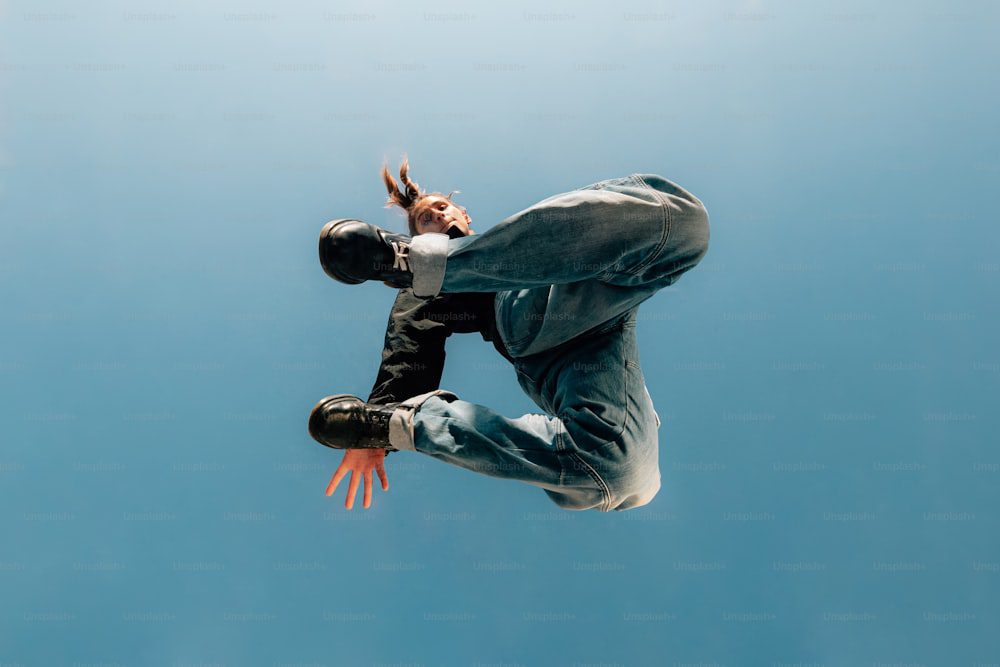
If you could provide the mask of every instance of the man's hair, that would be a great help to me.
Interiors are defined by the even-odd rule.
[[[448,195],[438,192],[427,192],[422,190],[417,183],[408,176],[409,169],[408,158],[404,155],[399,173],[404,188],[401,190],[389,171],[387,162],[383,164],[381,174],[389,195],[387,200],[386,207],[399,206],[406,211],[408,228],[410,235],[414,236],[418,234],[415,216],[417,203],[422,199],[432,195],[442,197],[451,202],[451,195],[459,191],[454,191]]]

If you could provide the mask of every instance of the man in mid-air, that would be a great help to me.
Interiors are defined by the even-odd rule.
[[[325,397],[314,407],[309,420],[310,434],[320,443],[346,452],[327,489],[327,496],[351,472],[346,504],[351,509],[359,483],[364,480],[364,507],[370,507],[374,471],[388,489],[383,460],[388,451],[416,451],[482,474],[517,480],[542,488],[551,500],[565,509],[625,510],[647,504],[660,489],[657,431],[660,425],[641,370],[635,332],[638,306],[698,263],[708,250],[709,228],[706,207],[690,192],[656,174],[637,174],[609,179],[550,197],[504,219],[483,234],[472,234],[470,215],[443,193],[424,193],[409,176],[405,159],[400,170],[402,191],[384,166],[382,172],[391,204],[407,210],[409,235],[395,234],[355,219],[337,219],[324,225],[319,242],[320,262],[329,276],[348,285],[375,279],[400,290],[390,316],[379,374],[368,402],[347,394]],[[514,367],[520,386],[544,412],[512,419],[439,388],[443,368],[445,339],[453,333],[479,331]]]

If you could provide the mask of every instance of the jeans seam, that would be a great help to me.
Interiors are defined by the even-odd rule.
[[[565,447],[564,436],[566,433],[564,420],[562,416],[557,416],[558,424],[556,432],[556,451],[557,455],[567,455],[578,462],[599,488],[602,494],[602,511],[610,511],[611,494],[607,484],[596,470],[590,465],[577,453],[575,442],[571,448]],[[560,465],[560,483],[562,484],[564,480],[564,467]]]
[[[627,403],[629,396],[629,376],[628,369],[629,361],[626,356],[624,343],[625,329],[635,325],[625,322],[621,322],[612,327],[619,330],[619,335],[622,340],[622,354],[621,361],[623,362],[622,369],[624,392],[622,399],[623,404],[625,407],[625,415],[622,421],[621,429],[617,429],[613,437],[609,440],[593,448],[590,452],[595,452],[609,445],[618,443],[621,439],[627,427],[628,413]]]
[[[625,355],[625,346],[623,340],[622,347],[623,375],[624,395],[622,399],[625,414],[622,421],[622,426],[612,439],[589,451],[588,454],[594,454],[610,445],[619,443],[628,426],[629,412],[628,407],[630,382],[628,368],[631,362]],[[605,508],[601,511],[611,511],[612,494],[606,482],[597,471],[588,464],[574,452],[573,455],[592,472],[595,479],[600,486],[605,495]],[[623,338],[626,327],[631,326],[627,321],[617,325]]]
[[[634,176],[636,182],[640,184],[653,194],[660,206],[661,213],[663,218],[663,230],[660,241],[651,253],[649,257],[638,265],[630,269],[625,270],[626,274],[635,275],[645,268],[658,258],[666,244],[669,234],[672,221],[669,208],[664,200],[660,195],[658,191],[647,183],[637,173]]]
[[[597,485],[598,485],[603,497],[601,511],[609,511],[611,503],[611,493],[606,483],[596,470],[574,451],[569,451],[570,455],[579,462]]]
[[[625,411],[625,416],[622,429],[615,438],[588,451],[588,455],[601,456],[601,451],[612,445],[620,446],[621,437],[627,428],[630,414],[628,404],[630,396],[629,389],[630,383],[628,367],[635,368],[641,372],[641,367],[635,362],[626,358],[625,363],[625,395],[624,399]],[[603,511],[610,511],[612,498],[610,491],[606,483],[601,477],[600,482],[603,489],[607,489],[607,509]],[[599,477],[599,473],[593,473]]]
[[[562,417],[557,417],[556,440],[556,452],[559,453],[565,451],[564,432],[565,426]]]

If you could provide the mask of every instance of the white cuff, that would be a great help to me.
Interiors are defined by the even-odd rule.
[[[415,296],[422,297],[431,297],[439,295],[443,283],[447,256],[449,237],[442,233],[426,233],[415,236],[411,239],[408,255],[413,276],[412,289]]]
[[[389,426],[389,442],[395,449],[403,451],[416,451],[413,421],[413,416],[425,400],[433,396],[443,396],[458,400],[458,396],[447,390],[438,389],[433,391],[418,395],[405,400],[396,408],[390,417]]]

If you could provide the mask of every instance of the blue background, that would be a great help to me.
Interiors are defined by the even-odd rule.
[[[0,664],[284,665],[978,665],[1000,663],[998,526],[998,280],[998,17],[994,2],[890,2],[522,3],[0,3],[0,384]],[[661,417],[662,491],[650,505],[627,513],[566,513],[533,487],[479,476],[415,454],[389,457],[389,493],[377,489],[371,511],[343,509],[344,483],[332,499],[322,493],[341,456],[310,441],[304,425],[311,405],[325,394],[371,390],[393,292],[376,283],[351,288],[327,279],[315,259],[317,231],[331,217],[356,217],[402,231],[402,213],[387,208],[378,169],[405,155],[422,187],[457,194],[480,231],[542,198],[605,178],[651,171],[676,181],[703,199],[711,215],[712,247],[700,266],[641,307],[639,336],[647,384]],[[474,335],[450,339],[443,387],[512,416],[535,410],[493,347]]]

